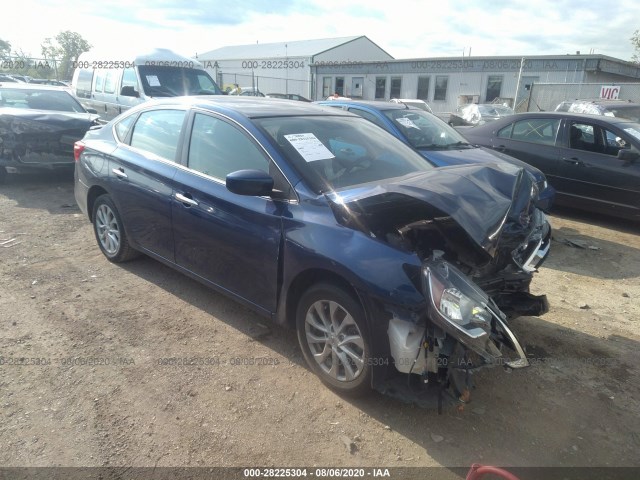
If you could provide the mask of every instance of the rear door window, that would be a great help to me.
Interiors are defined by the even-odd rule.
[[[180,136],[184,124],[185,111],[181,110],[154,110],[141,113],[134,126],[130,146],[151,153],[166,160],[175,161],[176,155],[178,148]]]
[[[503,138],[510,138],[513,140],[523,141],[548,145],[555,145],[558,131],[560,123],[560,119],[541,119],[537,118],[518,121],[513,124],[513,129],[511,129],[511,125],[503,129],[498,132],[498,137]]]
[[[104,84],[104,93],[115,93],[117,80],[116,75],[116,71],[114,70],[110,70],[106,72]]]
[[[99,93],[103,91],[104,80],[105,72],[101,70],[96,70],[94,76],[93,91]]]

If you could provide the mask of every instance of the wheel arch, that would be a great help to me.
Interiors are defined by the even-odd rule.
[[[95,185],[90,188],[87,197],[87,211],[90,221],[93,222],[93,211],[95,202],[97,198],[104,194],[108,194],[107,190],[101,186]]]
[[[321,268],[311,268],[298,273],[289,285],[286,297],[284,320],[287,326],[295,329],[296,323],[296,310],[301,297],[311,286],[321,283],[326,283],[334,285],[341,288],[358,302],[364,311],[367,323],[368,323],[368,315],[366,306],[356,288],[347,279],[335,272]]]

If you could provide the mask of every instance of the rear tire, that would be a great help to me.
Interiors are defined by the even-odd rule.
[[[301,296],[296,313],[296,322],[298,338],[304,357],[312,371],[327,385],[338,392],[355,396],[363,394],[371,389],[370,343],[368,339],[363,307],[349,293],[333,285],[322,283],[312,287]]]
[[[128,241],[121,218],[116,207],[111,198],[107,193],[98,197],[94,203],[92,216],[95,235],[98,244],[102,252],[109,261],[116,263],[126,262],[140,255],[139,253],[131,247]]]

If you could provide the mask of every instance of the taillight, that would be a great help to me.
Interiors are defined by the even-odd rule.
[[[85,144],[81,141],[76,141],[74,144],[74,158],[76,162],[78,162],[80,158],[81,154],[85,148]]]

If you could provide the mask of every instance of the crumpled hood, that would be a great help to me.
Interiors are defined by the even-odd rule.
[[[364,185],[327,194],[330,201],[349,207],[349,204],[366,204],[392,198],[389,194],[402,194],[425,202],[449,216],[466,231],[472,240],[492,257],[496,254],[500,237],[505,230],[514,236],[527,235],[531,228],[531,216],[534,210],[533,201],[538,191],[530,176],[523,169],[507,164],[471,165],[445,167],[415,175],[392,179],[385,183]]]
[[[490,163],[498,161],[505,161],[524,169],[533,174],[537,181],[544,181],[544,176],[540,170],[520,160],[502,153],[482,147],[467,148],[435,150],[427,149],[420,149],[419,152],[426,158],[436,165],[441,166],[458,165],[478,163]]]

